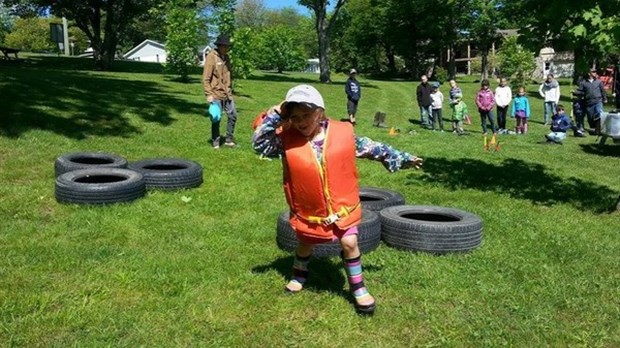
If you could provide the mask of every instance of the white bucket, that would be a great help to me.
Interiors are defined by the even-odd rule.
[[[620,138],[620,114],[616,113],[607,113],[603,112],[601,116],[601,134],[609,136],[615,138]]]

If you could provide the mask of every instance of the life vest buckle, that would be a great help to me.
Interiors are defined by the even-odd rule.
[[[336,222],[340,219],[340,216],[336,213],[330,215],[324,219],[323,223],[325,226],[330,225]]]

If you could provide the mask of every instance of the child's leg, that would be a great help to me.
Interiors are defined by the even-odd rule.
[[[481,111],[480,112],[481,125],[483,134],[486,134],[487,132],[487,112]]]
[[[308,270],[308,264],[310,260],[313,248],[313,245],[300,242],[296,250],[294,259],[292,277],[286,286],[284,290],[291,292],[298,292],[302,290],[304,284],[307,279],[309,273]]]
[[[434,109],[432,109],[429,118],[429,128],[434,130],[435,128],[435,120],[436,110]]]
[[[347,277],[351,292],[355,299],[355,308],[361,312],[370,313],[374,312],[375,306],[375,299],[368,291],[364,283],[362,271],[361,256],[358,245],[357,234],[343,236],[340,240],[343,251],[342,256]]]
[[[518,135],[521,131],[521,124],[522,120],[521,117],[517,116],[516,117],[516,127],[515,131]]]
[[[522,120],[523,126],[522,125],[523,132],[524,134],[528,132],[528,127],[527,118],[523,118],[523,122]]]
[[[439,123],[439,128],[442,132],[444,129],[443,118],[442,113],[442,109],[438,109],[437,112],[437,116]]]
[[[463,121],[461,120],[457,120],[457,132],[460,134],[464,133],[463,125]]]
[[[495,134],[497,132],[496,125],[494,118],[494,115],[492,110],[489,110],[487,116],[491,124],[491,129],[493,134]]]

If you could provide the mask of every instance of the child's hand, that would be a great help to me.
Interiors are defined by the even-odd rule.
[[[418,157],[408,154],[408,158],[407,159],[403,161],[401,168],[403,169],[412,168],[419,169],[422,167],[423,163],[423,159],[419,157]]]

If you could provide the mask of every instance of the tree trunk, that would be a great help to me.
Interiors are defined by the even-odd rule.
[[[331,83],[330,75],[329,56],[329,40],[326,20],[324,16],[320,16],[320,18],[317,18],[317,31],[319,47],[319,57],[320,77],[320,81],[324,83]]]
[[[488,79],[488,50],[484,49],[486,50],[482,51],[481,60],[481,80]]]
[[[395,59],[395,56],[393,47],[389,45],[386,45],[386,54],[388,61],[388,71],[392,73],[396,73],[397,71]]]
[[[456,77],[456,63],[455,58],[456,56],[455,51],[455,47],[454,43],[449,45],[449,49],[448,66],[448,70],[449,78],[451,79],[455,79]]]
[[[573,84],[577,84],[582,76],[586,73],[587,65],[584,52],[580,48],[574,49],[574,57],[573,80]]]

